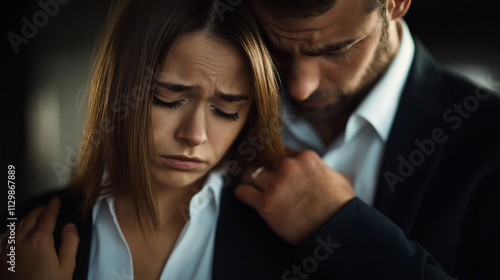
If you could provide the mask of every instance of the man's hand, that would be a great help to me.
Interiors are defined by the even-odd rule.
[[[264,169],[252,183],[250,177],[255,168],[246,171],[243,177],[244,182],[236,188],[235,193],[238,198],[258,211],[261,216],[276,233],[287,242],[293,245],[297,245],[305,239],[355,197],[354,191],[348,179],[343,175],[327,166],[319,156],[314,151],[302,151],[284,159],[274,169]]]
[[[62,240],[58,257],[54,244],[53,233],[60,206],[60,202],[59,198],[55,198],[50,201],[48,205],[39,207],[30,212],[20,223],[16,233],[16,241],[15,245],[16,253],[16,263],[15,272],[8,271],[6,267],[5,252],[6,245],[6,239],[1,241],[2,251],[0,270],[0,279],[20,279],[27,280],[31,279],[44,280],[67,280],[71,279],[75,268],[76,255],[79,239],[76,227],[72,224],[66,224],[62,230],[61,236]]]

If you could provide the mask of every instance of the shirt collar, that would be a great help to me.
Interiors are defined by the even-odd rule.
[[[405,83],[413,60],[415,49],[415,45],[407,25],[404,20],[400,20],[398,23],[401,28],[401,39],[399,49],[392,62],[383,76],[352,114],[348,121],[346,129],[346,141],[353,137],[359,129],[361,125],[367,122],[374,128],[381,139],[385,142],[387,141]],[[364,121],[360,120],[361,117]]]
[[[207,207],[207,205],[213,204],[217,213],[220,207],[220,199],[222,188],[224,184],[224,173],[221,169],[221,171],[214,171],[210,173],[208,178],[205,184],[202,189],[193,196],[190,202],[190,211],[191,217]]]

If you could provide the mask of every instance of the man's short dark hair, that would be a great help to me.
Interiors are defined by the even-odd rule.
[[[299,18],[304,18],[313,16],[317,16],[322,14],[328,10],[335,4],[337,0],[257,0],[275,10],[285,14],[287,16]],[[385,7],[386,0],[365,0],[365,7],[364,11],[367,13],[370,13],[376,10],[380,10],[381,8]]]

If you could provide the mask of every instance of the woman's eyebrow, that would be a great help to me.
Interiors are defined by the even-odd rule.
[[[218,92],[215,93],[215,96],[229,102],[235,102],[247,100],[249,99],[249,97],[248,95],[240,94],[236,94],[226,93],[218,91]]]
[[[180,92],[193,90],[199,88],[196,86],[186,85],[182,84],[166,82],[162,81],[158,81],[155,83],[159,86],[172,92]],[[235,102],[247,100],[249,99],[249,96],[244,94],[237,94],[227,93],[219,91],[215,92],[215,96],[229,102]]]
[[[160,81],[157,81],[156,84],[161,87],[170,91],[175,92],[179,92],[192,90],[196,88],[196,86],[185,85],[181,84],[172,83]]]

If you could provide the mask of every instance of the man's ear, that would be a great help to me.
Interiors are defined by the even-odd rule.
[[[387,0],[387,8],[388,18],[392,20],[396,20],[402,18],[407,12],[410,6],[411,2],[411,0]]]

